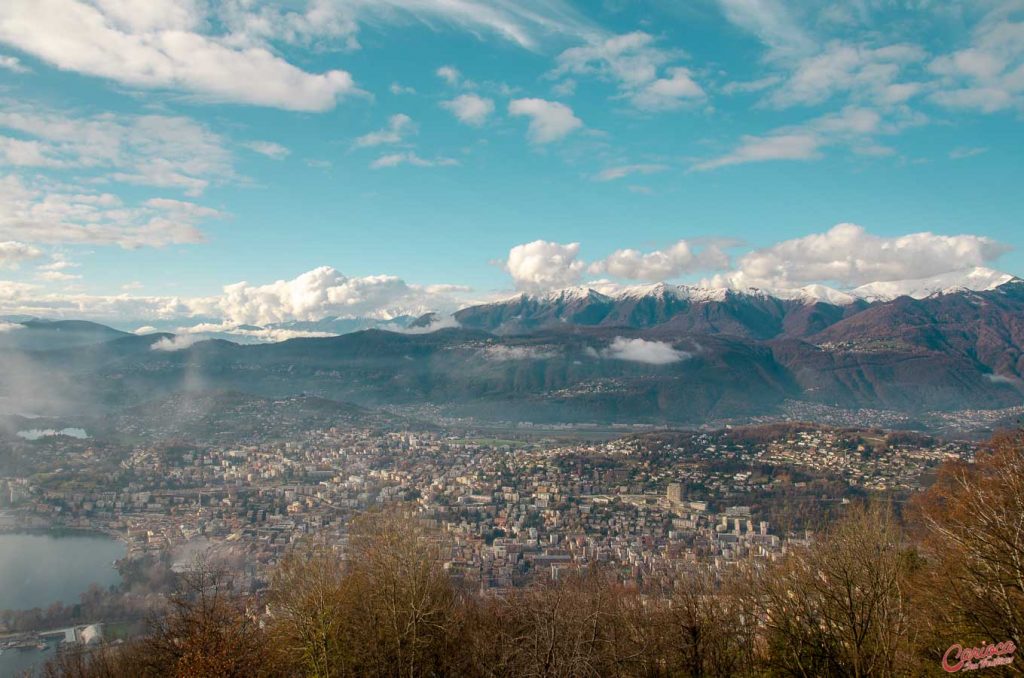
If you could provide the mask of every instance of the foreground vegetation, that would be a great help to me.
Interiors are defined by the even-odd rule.
[[[411,514],[400,510],[366,515],[354,523],[344,557],[324,543],[297,550],[278,570],[267,596],[258,601],[228,594],[225,575],[208,569],[197,570],[141,639],[123,645],[63,654],[44,669],[44,675],[89,678],[132,676],[410,676],[848,676],[852,677],[936,675],[958,659],[949,646],[992,648],[987,655],[1012,658],[1024,635],[1024,434],[1001,435],[974,464],[950,463],[942,468],[935,485],[898,516],[888,505],[856,505],[808,546],[793,547],[779,560],[745,562],[723,576],[694,564],[680,580],[662,590],[641,590],[621,585],[599,567],[497,596],[458,589],[438,564],[439,539],[417,528]],[[984,672],[987,676],[1022,672],[1024,658]]]

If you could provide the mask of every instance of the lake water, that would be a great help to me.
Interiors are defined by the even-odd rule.
[[[81,428],[65,428],[60,430],[48,429],[31,429],[17,432],[18,436],[31,441],[38,440],[45,437],[64,436],[82,439],[88,438],[87,432]]]
[[[105,588],[118,583],[121,578],[112,564],[125,555],[124,544],[103,535],[34,533],[30,534],[0,534],[0,609],[28,609],[49,606],[52,602],[73,603],[79,601],[79,595],[95,583]],[[37,668],[55,653],[57,643],[50,641],[46,650],[6,650],[0,657],[0,678],[15,677],[28,669]]]
[[[71,603],[78,602],[80,594],[87,590],[93,582],[105,588],[118,583],[121,577],[111,563],[125,555],[125,546],[120,542],[104,535],[84,534],[56,535],[45,533],[32,534],[0,534],[0,609],[28,609],[47,606],[54,602]]]

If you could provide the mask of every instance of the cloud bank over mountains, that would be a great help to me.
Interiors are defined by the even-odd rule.
[[[946,236],[925,232],[890,237],[875,235],[856,224],[839,224],[825,231],[732,255],[739,248],[736,241],[678,241],[661,250],[621,249],[589,263],[581,257],[582,244],[538,240],[512,247],[503,265],[516,291],[542,293],[583,283],[611,293],[635,282],[657,282],[715,272],[698,283],[709,288],[745,289],[750,287],[783,292],[819,282],[842,289],[877,286],[879,290],[900,288],[886,283],[948,276],[954,285],[957,272],[993,264],[1010,249],[1004,244],[979,235]],[[98,296],[79,293],[53,293],[30,283],[0,282],[0,313],[120,321],[181,321],[184,331],[235,333],[257,339],[275,340],[303,332],[286,333],[280,326],[292,323],[310,323],[329,318],[363,318],[383,321],[433,312],[448,313],[462,307],[507,296],[508,290],[476,290],[457,284],[413,284],[396,275],[347,276],[330,266],[321,266],[292,278],[266,283],[238,282],[224,286],[220,294],[203,297],[174,297],[131,295]],[[651,359],[685,359],[648,345],[613,346],[605,357],[623,359],[650,354]],[[43,255],[40,251],[16,242],[0,242],[0,262],[9,266]],[[56,273],[65,270],[70,262],[58,259],[47,265]],[[322,335],[323,331],[309,330],[304,333]]]

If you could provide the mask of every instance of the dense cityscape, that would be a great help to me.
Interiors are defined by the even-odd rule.
[[[56,432],[14,444],[13,459],[26,454],[36,461],[31,474],[0,477],[0,529],[13,531],[59,529],[102,532],[126,543],[126,555],[117,568],[131,572],[133,563],[166,562],[173,571],[188,571],[197,557],[237,567],[236,590],[254,594],[264,589],[284,557],[297,546],[320,540],[344,548],[349,520],[363,512],[391,504],[408,505],[444,539],[444,571],[472,590],[501,590],[559,578],[565,572],[598,563],[612,567],[620,581],[631,586],[670,585],[678,571],[699,562],[721,571],[750,557],[776,559],[794,544],[805,544],[843,504],[869,496],[901,501],[925,487],[937,466],[946,459],[972,460],[977,443],[949,442],[925,435],[781,423],[698,432],[661,430],[588,439],[579,433],[511,434],[508,440],[424,426],[404,430],[352,425],[264,434],[241,444],[214,445],[176,440],[126,446]],[[41,615],[7,616],[8,632],[30,632],[3,641],[11,647],[40,640],[36,633],[53,620]],[[138,600],[113,606],[115,617],[138,616],[146,606]],[[295,405],[279,400],[268,404],[270,410]],[[145,599],[152,591],[118,593]],[[255,418],[273,420],[269,411]]]

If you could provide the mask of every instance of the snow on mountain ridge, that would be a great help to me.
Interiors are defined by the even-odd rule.
[[[670,295],[682,300],[697,302],[723,302],[731,295],[759,296],[791,301],[802,301],[809,304],[824,303],[844,307],[860,300],[871,302],[892,300],[905,295],[919,300],[930,296],[967,291],[989,291],[1013,281],[1023,281],[1015,276],[984,267],[975,267],[921,279],[871,282],[846,291],[818,283],[796,288],[745,288],[711,287],[683,284],[679,285],[662,282],[640,285],[622,286],[606,281],[597,281],[589,285],[579,285],[538,294],[520,293],[510,298],[491,302],[497,304],[526,300],[553,302],[580,301],[591,300],[601,302],[632,300]]]
[[[908,296],[915,299],[920,299],[966,291],[990,291],[1015,280],[1020,280],[1014,276],[984,267],[975,267],[921,279],[897,281],[885,281],[869,283],[852,290],[851,294],[870,302],[879,301],[890,301],[901,296]]]

